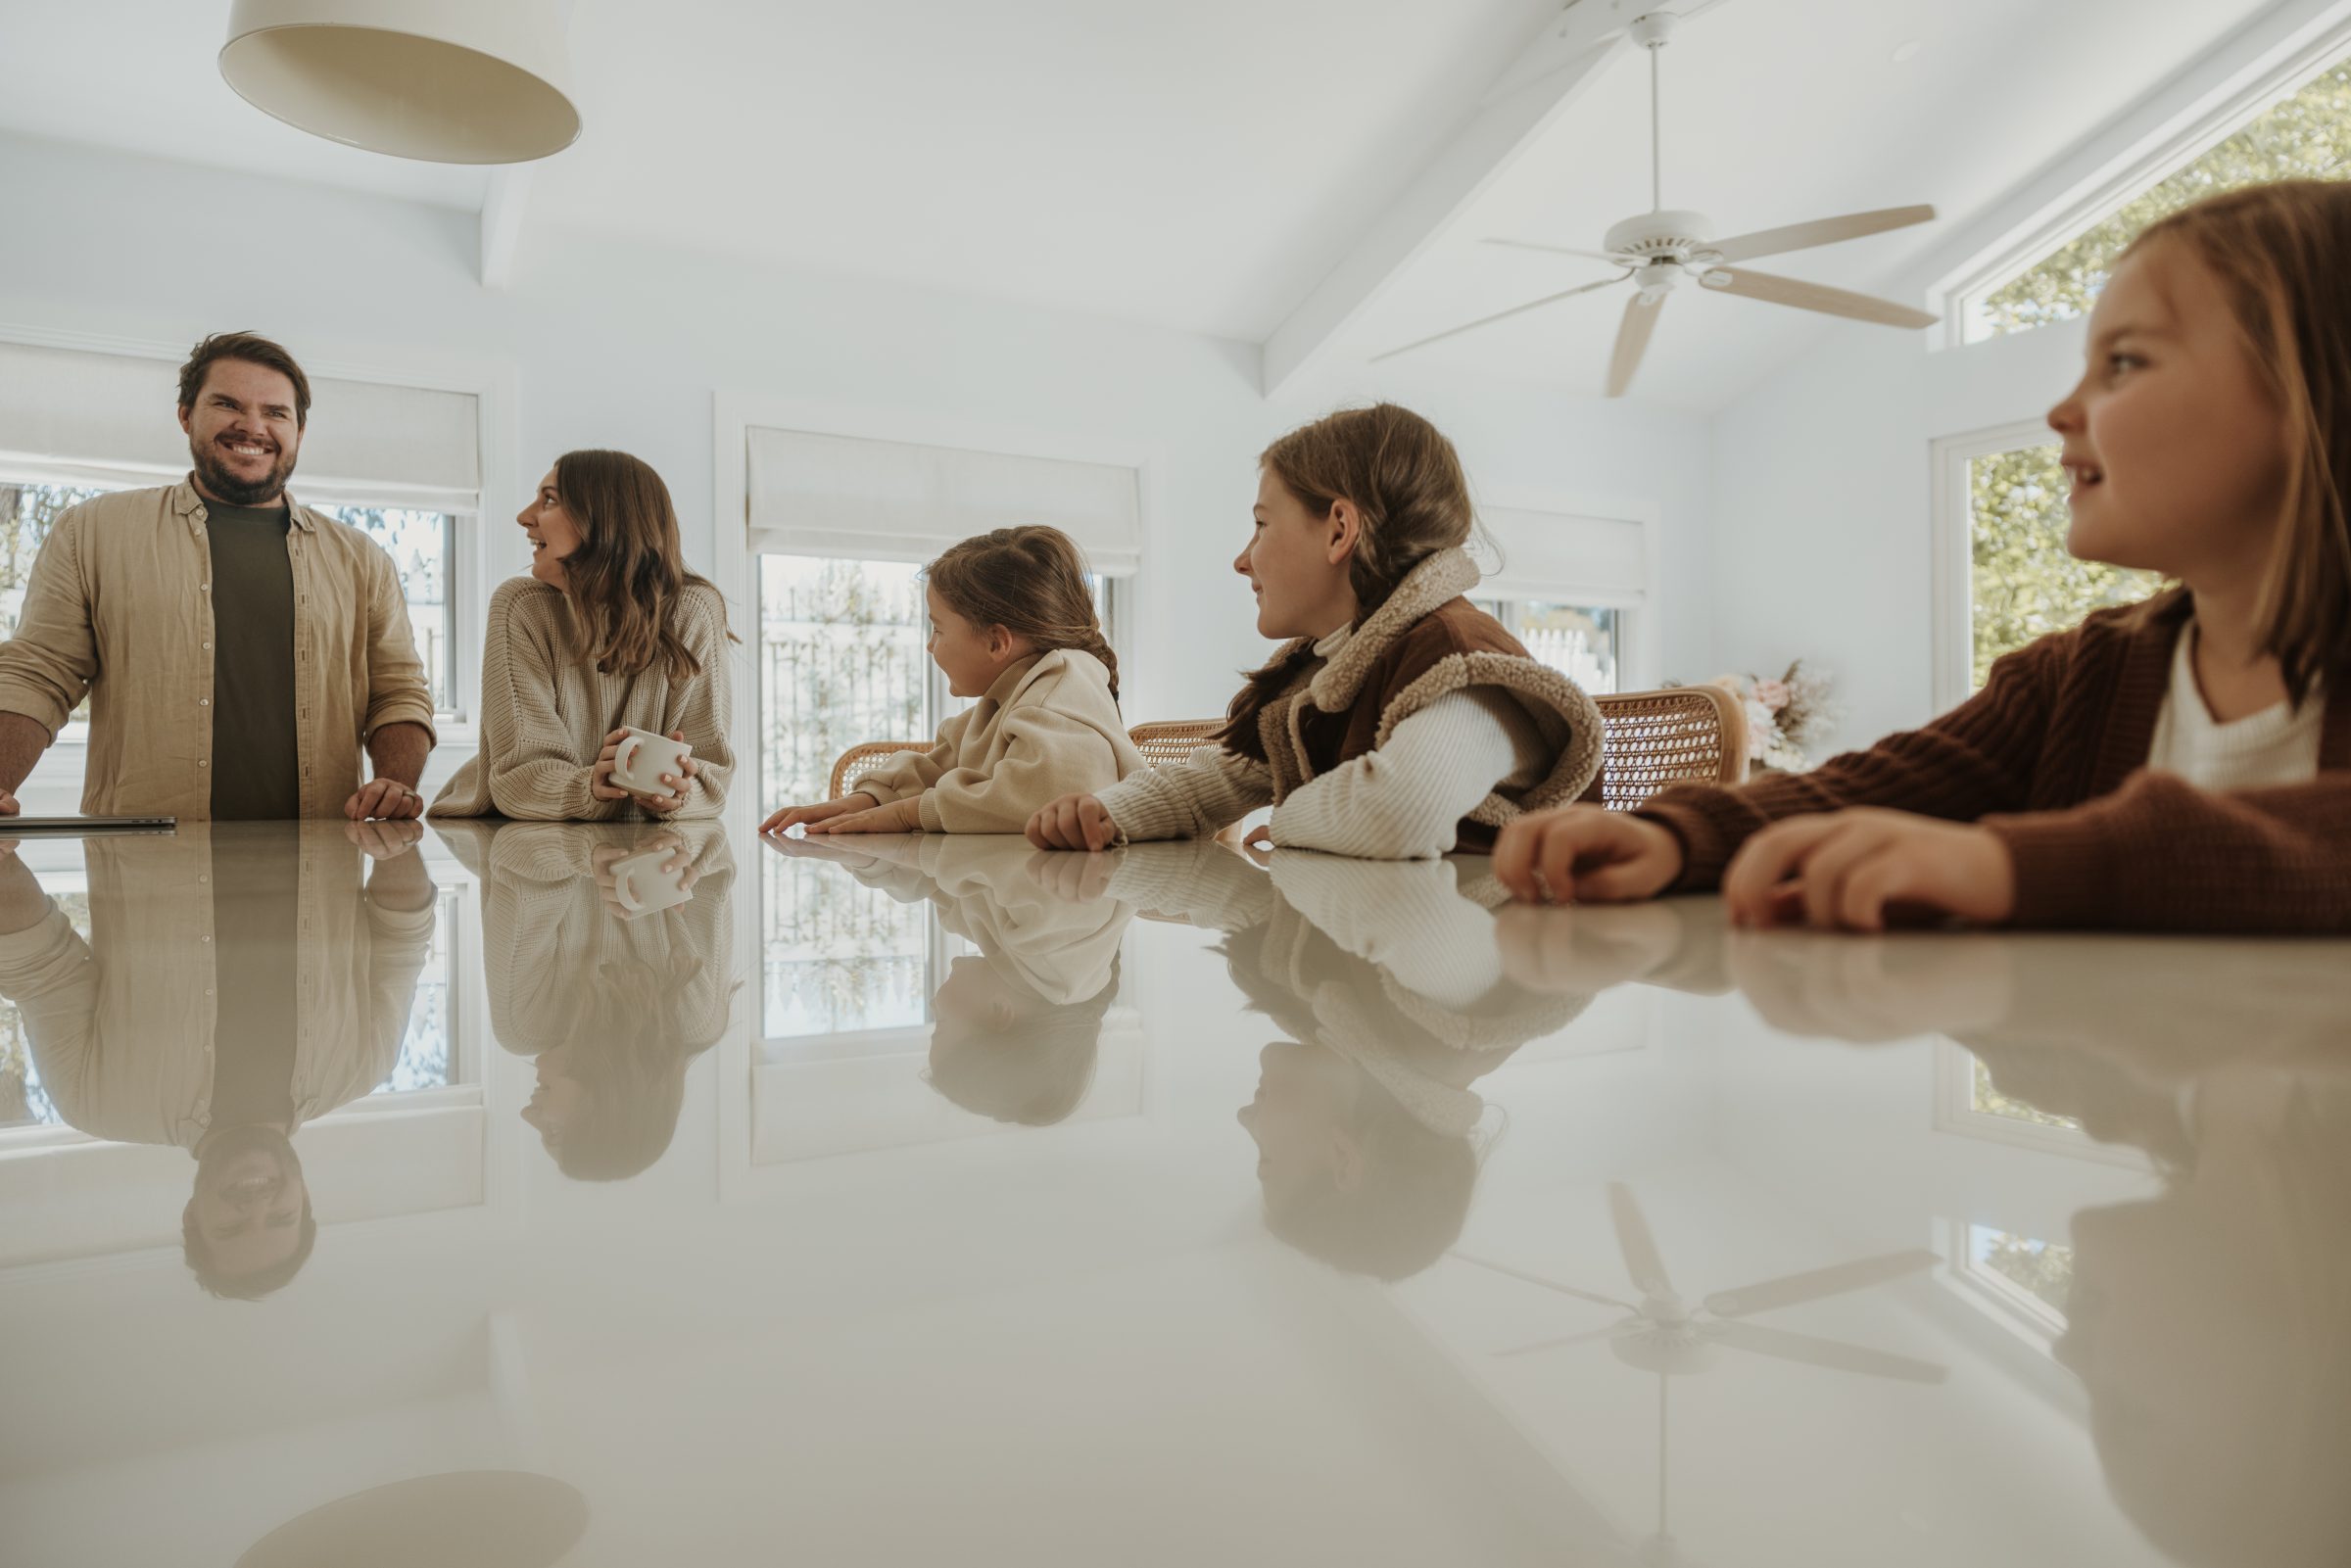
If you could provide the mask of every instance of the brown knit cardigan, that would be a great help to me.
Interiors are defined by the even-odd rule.
[[[1771,822],[1809,813],[1869,805],[1983,824],[2007,843],[2017,882],[2010,924],[2022,927],[2298,932],[2351,930],[2351,679],[2328,682],[2318,778],[2303,784],[2227,791],[2206,790],[2144,766],[2167,692],[2176,639],[2193,611],[2189,594],[2176,589],[2143,603],[2096,612],[2072,631],[2051,635],[1996,662],[1983,690],[1941,719],[1802,774],[1776,775],[1737,787],[1683,785],[1659,793],[1637,812],[1670,829],[1682,842],[1685,864],[1674,890],[1712,889],[1742,842]]]

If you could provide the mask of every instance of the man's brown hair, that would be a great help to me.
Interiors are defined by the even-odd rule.
[[[250,332],[240,331],[209,335],[197,343],[179,372],[178,406],[192,409],[213,364],[224,359],[244,360],[284,374],[293,385],[298,428],[306,428],[312,398],[308,377],[290,353],[273,341]]]

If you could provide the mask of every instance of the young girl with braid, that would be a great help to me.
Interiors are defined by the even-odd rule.
[[[1099,627],[1080,550],[1066,535],[1048,526],[1004,528],[957,543],[925,571],[931,656],[947,677],[952,695],[979,699],[973,707],[947,720],[930,750],[910,749],[859,782],[856,790],[840,799],[779,809],[762,824],[762,832],[779,832],[798,824],[811,833],[1019,832],[1038,807],[1066,791],[1102,789],[1147,766],[1124,726],[1118,703],[1117,658]]]

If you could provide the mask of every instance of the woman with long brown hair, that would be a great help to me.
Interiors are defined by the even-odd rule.
[[[534,548],[530,574],[502,584],[492,597],[484,651],[480,749],[442,789],[431,814],[564,821],[716,816],[722,808],[734,759],[726,736],[732,702],[730,641],[723,600],[712,585],[683,565],[677,515],[667,488],[651,467],[624,452],[590,450],[560,456],[516,519]],[[616,747],[629,729],[663,735],[692,748],[652,794],[632,791],[614,777]]]

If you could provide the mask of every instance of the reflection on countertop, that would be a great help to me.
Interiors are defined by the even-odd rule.
[[[1136,1561],[2321,1564],[2351,1558],[2351,943],[1937,934],[1861,938],[1728,931],[1712,899],[1562,911],[1510,906],[1477,860],[1383,865],[1187,843],[1048,856],[1015,839],[919,835],[774,842],[719,823],[624,827],[481,823],[417,830],[220,829],[0,856],[0,975],[20,1115],[0,1129],[0,1342],[18,1347],[0,1450],[0,1509],[29,1562],[232,1561],[254,1544],[378,1534],[385,1500],[440,1489],[487,1499],[449,1560],[494,1560],[502,1529],[551,1562]]]

